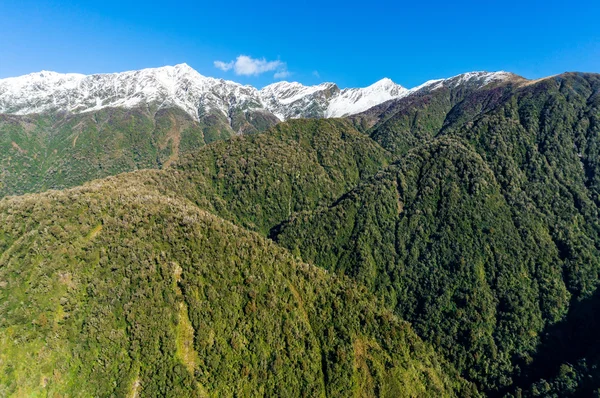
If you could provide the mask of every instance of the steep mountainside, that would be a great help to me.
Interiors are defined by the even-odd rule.
[[[228,141],[215,143],[183,158],[166,175],[173,176],[174,181],[168,181],[166,188],[185,196],[200,206],[240,225],[267,235],[270,230],[296,212],[330,205],[342,194],[352,188],[362,179],[374,174],[388,163],[390,155],[372,140],[353,129],[349,123],[341,120],[294,120],[277,125],[264,134],[236,137]]]
[[[164,109],[156,112],[140,108],[129,109],[111,108],[94,112],[72,115],[54,115],[50,114],[18,116],[0,114],[0,196],[75,186],[89,180],[143,168],[159,168],[169,164],[180,155],[200,147],[211,141],[227,138],[227,133],[223,134],[223,130],[205,126],[191,119],[188,114],[177,108]]]
[[[401,159],[396,163],[339,199],[334,206],[315,212],[301,213],[274,230],[271,236],[309,262],[355,277],[396,308],[396,312],[412,322],[420,335],[435,344],[466,376],[488,391],[510,390],[528,374],[542,374],[543,362],[536,362],[536,351],[546,332],[552,329],[570,310],[577,311],[579,300],[590,299],[598,287],[600,268],[600,226],[598,222],[597,149],[600,109],[600,75],[567,74],[532,83],[517,81],[473,91],[445,87],[411,100],[400,100],[381,113],[386,116],[361,115],[355,122],[364,127],[366,119],[377,120],[366,132]],[[576,379],[569,388],[579,391]],[[548,362],[562,363],[559,355]],[[558,383],[553,388],[563,394]]]
[[[472,95],[473,101],[479,108],[473,112],[484,112],[487,107],[493,107],[497,102],[498,97],[504,91],[510,93],[516,87],[533,83],[516,75],[504,72],[491,73],[477,72],[472,72],[446,79],[429,81],[411,90],[409,94],[395,101],[391,101],[375,106],[364,112],[350,118],[360,130],[368,132],[372,138],[397,155],[402,155],[409,149],[426,141],[437,134],[446,122],[450,122],[447,118],[454,107],[458,105],[468,97]]]
[[[244,230],[202,210],[185,199],[160,192],[145,182],[163,172],[144,171],[93,182],[81,188],[4,199],[0,201],[0,364],[0,393],[4,396],[32,396],[36,395],[170,397],[215,396],[463,396],[476,395],[476,390],[414,334],[410,326],[385,309],[381,302],[351,282],[295,260],[288,252],[256,234]]]
[[[458,141],[442,139],[432,144],[411,152],[400,162],[374,177],[343,197],[331,209],[295,216],[288,224],[273,232],[277,241],[302,256],[305,261],[351,276],[381,296],[400,314],[413,323],[418,333],[433,343],[467,376],[490,390],[509,384],[515,361],[527,361],[533,354],[545,322],[556,322],[566,313],[570,297],[561,274],[561,260],[545,226],[537,220],[522,219],[520,228],[514,224],[510,206],[504,198],[491,170],[478,155]]]

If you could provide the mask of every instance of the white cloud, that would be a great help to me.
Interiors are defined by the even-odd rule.
[[[214,66],[224,71],[227,71],[233,68],[234,67],[234,63],[233,61],[226,63],[222,61],[214,61]]]
[[[260,59],[255,59],[246,55],[239,55],[235,61],[226,62],[220,61],[215,61],[214,66],[224,71],[228,71],[232,69],[236,75],[249,76],[257,76],[266,72],[275,71],[274,78],[278,79],[287,77],[290,73],[288,72],[286,63],[279,60],[268,61],[264,58]]]
[[[277,79],[283,79],[288,77],[292,74],[288,71],[286,70],[283,70],[279,71],[274,74],[274,78]]]
[[[253,75],[258,75],[262,73],[270,71],[274,71],[285,67],[285,64],[278,60],[274,61],[266,61],[266,59],[254,59],[248,56],[242,55],[239,55],[235,61],[234,70],[237,75],[244,75],[248,76]]]
[[[319,72],[315,70],[315,71],[312,72],[312,75],[317,78],[320,78],[320,76]]]

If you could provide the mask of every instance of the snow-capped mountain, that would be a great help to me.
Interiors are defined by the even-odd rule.
[[[306,117],[325,117],[330,102],[332,98],[339,96],[340,90],[334,83],[324,83],[314,86],[305,86],[296,82],[279,82],[267,86],[260,90],[259,95],[265,107],[275,114],[281,120],[286,120],[291,118]]]
[[[493,72],[480,72],[469,72],[461,74],[445,79],[440,79],[430,80],[412,89],[408,90],[407,96],[408,95],[418,92],[430,92],[443,87],[450,88],[455,88],[462,86],[469,88],[479,88],[495,82],[506,81],[504,80],[524,79],[512,73],[503,71]]]
[[[481,86],[513,75],[503,72],[490,73],[484,72],[473,72],[447,79],[430,81],[410,91],[388,79],[383,79],[365,88],[340,89],[333,83],[325,83],[314,86],[307,86],[294,82],[280,82],[269,85],[260,90],[248,85],[243,85],[230,81],[203,76],[186,64],[119,73],[87,75],[77,74],[63,74],[45,71],[14,78],[0,79],[0,113],[20,115],[49,112],[83,113],[109,107],[132,107],[155,104],[160,108],[178,106],[197,120],[212,112],[218,112],[230,120],[233,114],[257,111],[271,113],[281,120],[303,117],[340,117],[358,113],[389,100],[405,97],[421,90],[433,90],[441,87],[472,82]]]
[[[325,117],[341,117],[362,112],[381,103],[406,96],[410,91],[395,83],[387,77],[367,87],[358,89],[352,88],[342,90],[339,95],[332,99],[329,104]]]
[[[246,105],[260,109],[261,105],[255,88],[219,79],[204,77],[186,64],[180,65],[111,74],[84,75],[78,74],[62,74],[44,71],[19,77],[0,80],[0,112],[20,115],[53,111],[63,111],[77,113],[93,111],[108,107],[135,107],[143,104],[156,103],[161,107],[178,106],[197,119],[201,114],[215,108],[227,114],[230,107]]]
[[[44,71],[19,77],[0,80],[0,113],[8,113],[21,115],[54,111],[63,111],[77,113],[93,111],[108,107],[133,107],[156,102],[160,107],[179,106],[196,119],[213,110],[217,110],[228,117],[235,111],[262,110],[271,112],[281,120],[302,117],[323,117],[342,116],[362,111],[385,100],[393,99],[407,90],[387,79],[363,89],[350,89],[340,90],[334,83],[325,83],[315,86],[304,86],[299,83],[278,82],[259,90],[254,87],[220,79],[203,76],[186,64],[121,73],[88,75],[76,74],[62,74]]]

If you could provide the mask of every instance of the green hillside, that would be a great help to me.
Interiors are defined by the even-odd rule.
[[[361,179],[374,174],[389,162],[390,155],[372,140],[352,128],[346,121],[333,119],[327,120],[305,120],[288,121],[277,125],[264,134],[235,137],[228,141],[215,143],[184,157],[171,169],[162,175],[170,177],[160,179],[160,183],[164,188],[185,196],[200,206],[240,225],[267,235],[270,229],[285,220],[296,212],[330,204],[341,195],[354,187]]]
[[[361,287],[294,259],[288,252],[256,234],[248,232],[202,210],[186,200],[158,193],[154,188],[143,185],[144,171],[88,184],[81,188],[0,200],[0,300],[3,315],[0,323],[0,393],[4,396],[243,396],[463,396],[475,393],[432,348],[419,339],[408,324],[399,320]]]
[[[230,123],[222,114],[210,113],[203,116],[200,121],[193,120],[185,111],[174,107],[157,110],[155,104],[142,108],[108,108],[97,111],[78,114],[46,114],[21,116],[0,114],[0,196],[20,194],[76,186],[90,180],[144,168],[162,168],[168,166],[182,155],[192,152],[210,142],[227,139],[236,134],[249,134],[263,131],[278,122],[273,116],[257,112],[234,114]]]
[[[509,383],[515,361],[528,361],[535,351],[538,337],[546,322],[557,321],[567,311],[569,296],[559,268],[560,260],[547,230],[536,220],[523,219],[521,228],[513,222],[510,206],[502,195],[493,174],[479,156],[460,142],[444,138],[420,149],[412,151],[401,161],[344,196],[332,207],[321,211],[299,214],[275,231],[276,241],[302,256],[304,260],[353,277],[374,292],[414,325],[419,334],[433,343],[468,377],[491,389]]]

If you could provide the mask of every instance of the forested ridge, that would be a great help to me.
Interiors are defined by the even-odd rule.
[[[238,136],[178,154],[161,170],[144,170],[90,182],[78,188],[2,199],[0,205],[0,307],[5,315],[0,324],[0,379],[5,395],[24,395],[44,391],[73,395],[154,395],[411,396],[588,396],[600,392],[599,349],[594,318],[600,269],[599,181],[600,143],[600,75],[571,73],[535,81],[517,78],[478,87],[450,83],[430,91],[387,103],[348,119],[296,120],[278,124],[262,134]],[[73,375],[84,375],[85,387]],[[23,351],[32,365],[24,366]]]
[[[10,198],[1,201],[0,265],[2,316],[0,323],[0,382],[2,395],[135,396],[351,396],[441,396],[477,395],[475,390],[404,323],[361,286],[299,261],[270,241],[200,209],[189,201],[164,194],[142,183],[140,172],[86,184],[83,188]]]
[[[597,155],[600,80],[597,75],[568,74],[534,83],[507,85],[463,95],[453,107],[450,99],[458,94],[440,90],[421,100],[422,113],[408,129],[406,104],[398,104],[399,111],[368,133],[399,158],[391,167],[362,183],[329,208],[292,217],[273,231],[272,237],[308,261],[356,277],[396,308],[398,314],[412,322],[418,333],[445,352],[463,373],[493,395],[495,391],[511,391],[514,377],[530,372],[534,359],[547,331],[566,317],[567,312],[592,296],[598,284],[599,258],[597,171]],[[588,383],[586,370],[582,376],[574,371],[560,377],[571,377],[567,387],[542,381],[531,388],[519,385],[533,395],[578,393],[578,383]],[[430,136],[426,143],[407,149],[404,143],[416,134]],[[417,120],[436,120],[441,121],[435,129],[419,124]],[[429,104],[448,103],[446,116],[439,117],[440,108]]]

